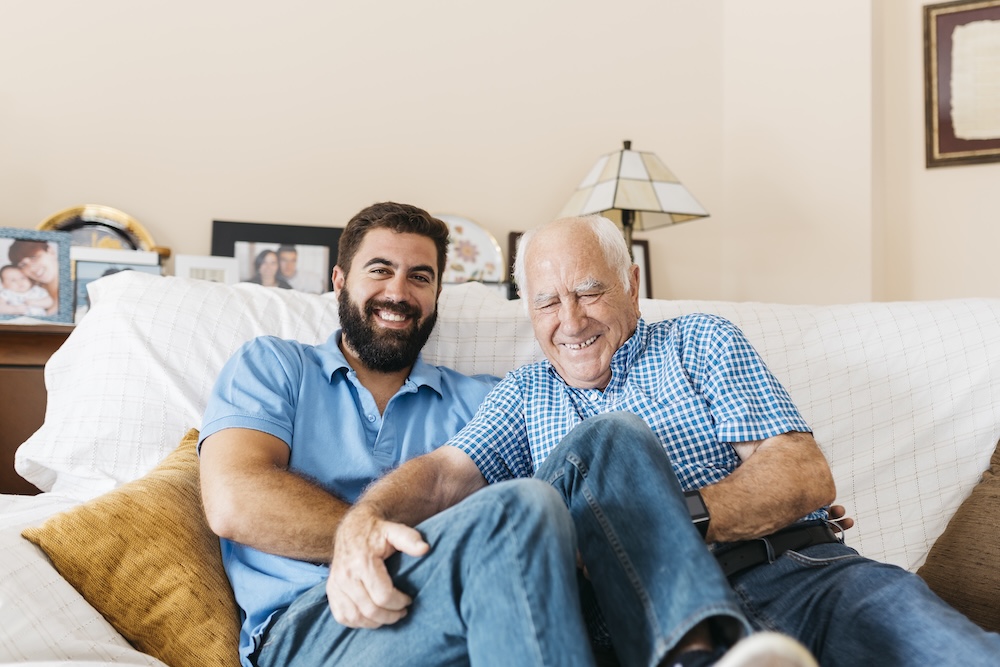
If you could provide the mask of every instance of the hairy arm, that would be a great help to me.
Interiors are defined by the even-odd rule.
[[[210,527],[218,536],[273,554],[301,560],[322,563],[329,562],[333,552],[332,538],[349,505],[312,482],[288,470],[290,451],[287,444],[274,436],[251,429],[232,428],[219,431],[205,439],[201,447],[200,468],[202,497]]]
[[[711,518],[707,540],[724,542],[751,539],[769,534],[832,502],[836,496],[835,484],[828,464],[811,433],[791,432],[756,442],[739,444],[735,447],[745,462],[724,480],[700,489]]]
[[[486,481],[473,461],[461,450],[447,445],[411,460],[374,484],[345,516],[336,534],[331,572],[327,584],[328,602],[335,618],[340,624],[358,628],[374,628],[396,622],[405,616],[412,599],[394,587],[384,563],[385,559],[398,551],[413,556],[423,556],[430,548],[413,526],[454,504],[486,485]]]

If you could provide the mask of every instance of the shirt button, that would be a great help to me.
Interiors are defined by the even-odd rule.
[[[375,422],[376,418],[374,415],[369,414],[368,417],[368,421],[371,422]]]
[[[601,399],[601,393],[596,391],[595,391],[590,394],[590,400],[595,403],[600,401]]]

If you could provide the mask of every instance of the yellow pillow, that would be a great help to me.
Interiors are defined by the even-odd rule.
[[[40,526],[25,529],[21,535],[43,549],[61,575],[136,648],[174,667],[238,666],[239,613],[222,565],[219,540],[208,528],[201,501],[197,450],[198,431],[192,428],[173,452],[144,477],[65,512],[52,516]]]

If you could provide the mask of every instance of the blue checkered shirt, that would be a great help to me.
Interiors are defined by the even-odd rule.
[[[570,430],[585,419],[605,412],[630,411],[643,418],[662,442],[684,490],[698,488],[719,481],[734,471],[741,461],[730,444],[761,440],[791,431],[811,432],[786,392],[736,325],[716,315],[697,314],[649,324],[640,318],[635,332],[611,359],[612,378],[605,390],[572,388],[565,383],[547,360],[525,366],[508,374],[489,395],[473,420],[447,443],[466,451],[490,483],[531,475]]]

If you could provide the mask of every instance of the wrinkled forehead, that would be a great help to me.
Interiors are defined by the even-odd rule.
[[[615,275],[608,263],[599,244],[592,234],[586,233],[578,235],[539,234],[526,249],[525,276],[529,291],[534,292],[568,291],[573,292],[585,291],[601,285],[606,285]]]

